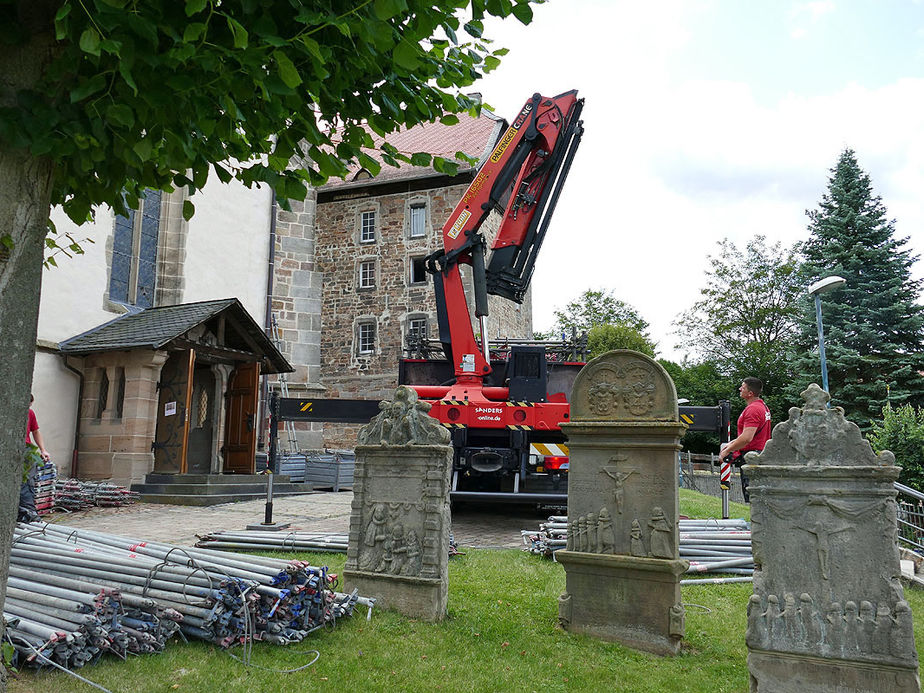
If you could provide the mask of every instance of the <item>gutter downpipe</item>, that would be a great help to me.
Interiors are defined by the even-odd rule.
[[[272,341],[272,303],[275,269],[276,212],[277,208],[275,190],[272,190],[270,217],[267,282],[265,305],[264,330],[268,338]],[[266,415],[266,405],[269,388],[268,378],[267,374],[261,374],[261,394],[259,412],[260,431],[258,437],[258,449],[265,449],[264,434],[267,428],[264,424]]]
[[[75,431],[71,462],[70,473],[71,478],[78,478],[78,455],[81,415],[81,407],[83,398],[84,384],[84,373],[68,363],[68,355],[58,352],[62,358],[65,368],[78,376],[78,402],[76,414]]]

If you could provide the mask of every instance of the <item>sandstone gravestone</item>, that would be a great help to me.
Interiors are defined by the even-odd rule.
[[[754,592],[749,601],[746,639],[752,693],[919,691],[918,668],[910,610],[901,586],[894,485],[900,470],[889,451],[875,455],[856,425],[846,420],[842,408],[827,409],[828,394],[813,384],[802,394],[806,406],[789,410],[789,420],[776,426],[763,454],[748,453],[745,469],[750,478],[753,555],[755,561]]]
[[[446,615],[448,592],[449,514],[449,487],[452,458],[448,430],[427,414],[431,405],[418,400],[415,390],[402,386],[397,389],[393,401],[380,402],[380,413],[359,433],[354,474],[354,489],[347,556],[344,577],[348,591],[356,587],[361,594],[376,598],[377,605],[398,611],[410,617],[433,621],[442,619]]]
[[[685,425],[679,422],[675,386],[666,372],[657,362],[637,352],[621,350],[605,354],[589,362],[577,377],[572,392],[571,422],[562,426],[569,438],[570,462],[568,496],[569,538],[567,547],[555,554],[566,570],[566,592],[559,600],[559,621],[564,628],[659,654],[677,654],[684,631],[684,610],[681,602],[679,580],[689,563],[678,559],[678,514],[677,453]]]

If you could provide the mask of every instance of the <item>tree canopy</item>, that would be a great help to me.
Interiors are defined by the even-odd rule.
[[[573,330],[579,334],[588,332],[594,327],[605,325],[624,325],[630,327],[642,335],[645,339],[650,341],[647,332],[649,325],[641,316],[635,308],[614,296],[612,290],[587,289],[577,298],[571,301],[563,308],[554,311],[556,322],[552,332],[556,334],[570,335]]]
[[[684,346],[693,350],[703,360],[712,363],[722,374],[739,383],[744,377],[755,376],[763,380],[769,392],[781,392],[791,378],[791,362],[797,333],[798,297],[805,292],[798,273],[799,259],[797,247],[786,248],[779,243],[768,244],[764,236],[755,236],[742,250],[727,239],[720,241],[717,255],[708,257],[710,266],[706,273],[706,281],[700,292],[701,298],[677,319],[678,333]]]
[[[803,286],[833,274],[846,278],[846,285],[821,297],[825,344],[832,401],[845,407],[846,414],[865,429],[871,420],[879,417],[885,404],[899,405],[921,403],[924,381],[924,309],[917,303],[923,283],[911,278],[911,268],[917,258],[905,247],[908,239],[895,237],[894,221],[888,219],[886,209],[880,197],[874,194],[870,176],[860,168],[855,152],[847,148],[831,171],[828,188],[816,209],[808,211],[810,236],[803,249],[804,259],[800,280]],[[805,299],[801,319],[800,345],[803,356],[797,363],[800,376],[794,382],[794,388],[800,390],[809,382],[820,380],[814,303]]]

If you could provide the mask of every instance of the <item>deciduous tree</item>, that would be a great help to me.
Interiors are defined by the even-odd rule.
[[[527,24],[533,15],[528,0],[373,0],[351,3],[327,0],[0,0],[0,344],[0,380],[5,386],[0,408],[0,529],[0,598],[3,592],[31,378],[44,247],[60,241],[48,233],[50,207],[57,204],[79,225],[101,204],[122,212],[135,205],[144,188],[200,190],[210,176],[272,185],[280,200],[304,197],[306,183],[317,184],[346,171],[346,163],[354,160],[375,174],[380,166],[367,150],[374,143],[364,123],[378,136],[431,118],[453,123],[453,113],[476,106],[458,91],[498,64],[500,55],[482,35],[484,16],[515,16]],[[453,161],[422,153],[400,152],[385,145],[382,157],[387,164],[403,160],[449,172]],[[184,214],[193,214],[193,202],[186,200]]]
[[[587,289],[577,298],[571,301],[562,309],[554,311],[556,322],[553,332],[556,336],[563,334],[567,337],[574,331],[579,334],[588,332],[594,327],[604,325],[624,325],[632,328],[647,339],[648,322],[644,320],[635,308],[614,296],[612,290]]]

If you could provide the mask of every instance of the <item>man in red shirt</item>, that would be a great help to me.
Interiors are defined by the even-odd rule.
[[[746,377],[739,388],[740,397],[745,400],[746,405],[737,422],[737,437],[721,447],[719,455],[721,460],[732,454],[734,464],[739,467],[743,494],[745,502],[749,502],[748,481],[741,467],[744,463],[745,453],[752,451],[762,452],[771,435],[771,413],[760,397],[763,385],[762,381],[754,377]]]

